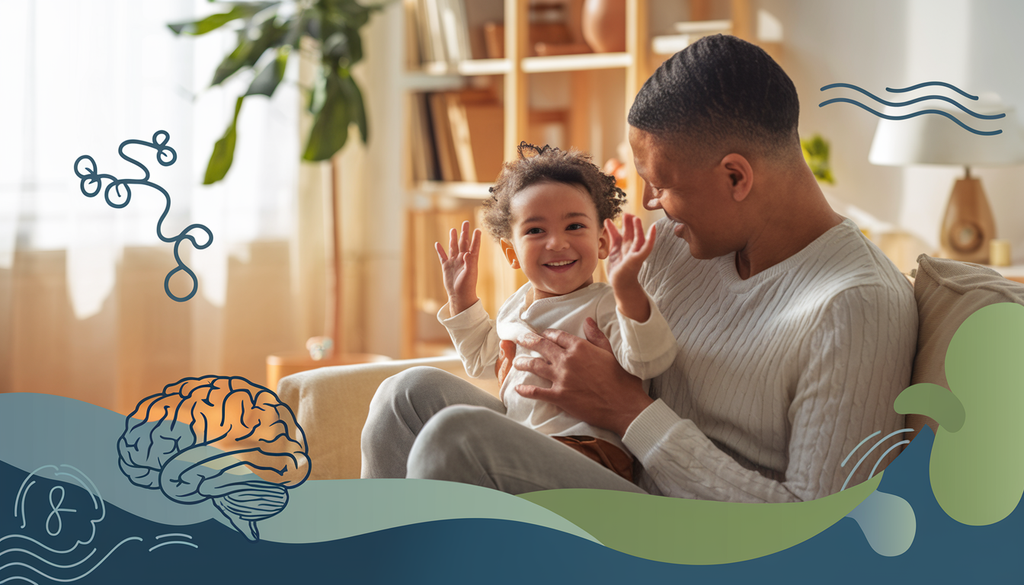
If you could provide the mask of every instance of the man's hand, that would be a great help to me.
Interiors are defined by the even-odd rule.
[[[495,366],[495,374],[499,382],[499,386],[503,384],[505,379],[512,367],[512,363],[517,351],[515,343],[510,340],[501,340],[499,348],[499,354]]]
[[[480,230],[474,230],[471,240],[469,234],[469,221],[464,221],[461,227],[461,235],[453,227],[450,231],[449,251],[447,255],[439,242],[435,242],[435,248],[442,268],[443,282],[449,298],[450,315],[454,317],[477,302],[478,298],[476,290],[478,275],[478,264],[481,234]]]
[[[547,330],[538,335],[530,333],[519,337],[519,344],[540,354],[542,358],[517,357],[513,362],[516,369],[531,372],[552,382],[552,388],[521,385],[515,388],[524,397],[550,402],[571,415],[595,426],[611,430],[621,437],[632,422],[653,401],[643,390],[641,381],[624,370],[618,363],[611,351],[611,345],[592,319],[588,319],[584,329],[587,339],[582,339],[563,331]]]
[[[605,220],[605,225],[610,241],[607,269],[610,283],[615,293],[617,307],[620,313],[638,322],[646,322],[651,313],[649,300],[639,282],[638,277],[644,261],[649,257],[653,249],[656,233],[656,225],[651,225],[649,233],[645,236],[641,220],[630,214],[625,214],[623,220],[623,230],[621,234],[610,220]]]

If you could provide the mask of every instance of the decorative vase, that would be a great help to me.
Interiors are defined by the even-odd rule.
[[[625,0],[585,0],[582,13],[582,30],[584,39],[594,52],[622,52],[626,50]]]

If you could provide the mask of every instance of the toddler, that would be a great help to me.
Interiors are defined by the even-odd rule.
[[[513,269],[522,269],[529,281],[503,304],[495,321],[489,319],[476,294],[480,230],[470,236],[468,222],[463,223],[460,234],[451,229],[448,254],[439,243],[435,244],[449,301],[438,313],[438,319],[447,329],[470,376],[493,375],[502,339],[515,341],[522,333],[558,329],[582,337],[586,318],[592,318],[611,343],[618,362],[632,374],[646,381],[668,369],[676,355],[676,339],[655,305],[638,282],[638,273],[653,248],[655,228],[645,237],[640,220],[626,213],[622,234],[612,223],[626,197],[613,178],[601,172],[585,154],[545,146],[541,148],[522,142],[519,147],[519,159],[504,165],[485,207],[484,223]],[[550,387],[550,383],[534,375],[511,368],[499,391],[508,416],[573,448],[631,481],[633,459],[617,435],[574,418],[549,402],[524,398],[514,390],[519,384]],[[601,259],[609,258],[609,284],[594,282],[593,274]],[[517,355],[533,354],[517,346]]]

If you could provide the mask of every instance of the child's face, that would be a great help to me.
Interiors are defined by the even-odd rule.
[[[545,182],[532,185],[514,195],[510,203],[512,218],[512,238],[511,247],[503,240],[503,248],[513,268],[521,268],[533,286],[536,299],[567,294],[593,283],[593,275],[599,260],[608,257],[609,241],[590,195],[581,187],[562,183]]]

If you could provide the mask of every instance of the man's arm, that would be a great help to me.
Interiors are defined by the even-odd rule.
[[[548,361],[517,359],[517,367],[528,369],[544,377],[555,376],[552,389],[537,392],[527,388],[530,396],[551,401],[577,417],[620,434],[664,495],[728,501],[779,502],[815,499],[840,490],[862,454],[877,440],[900,428],[902,420],[892,409],[893,398],[908,384],[916,336],[916,313],[912,299],[893,298],[894,293],[878,287],[864,287],[842,294],[828,307],[815,330],[800,349],[802,372],[790,409],[789,464],[781,482],[744,467],[709,440],[691,420],[682,419],[663,402],[650,400],[620,375],[612,375],[613,366],[594,344],[545,332],[545,341],[525,345],[540,352]],[[849,481],[850,486],[867,479],[876,459],[897,440],[891,438],[866,459]],[[883,431],[844,464],[843,460],[862,440],[877,431]]]

